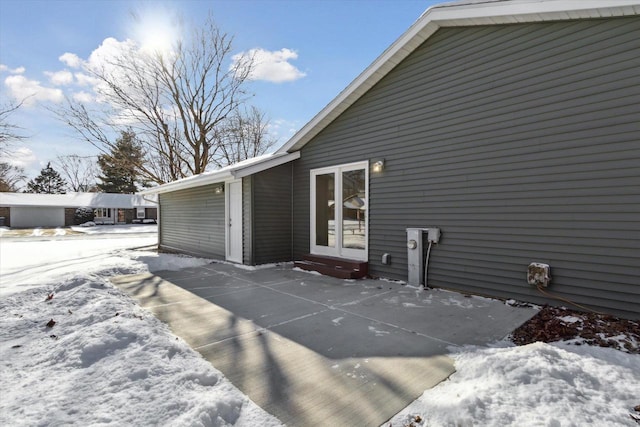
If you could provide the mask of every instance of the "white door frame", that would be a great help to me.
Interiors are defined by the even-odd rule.
[[[243,228],[242,215],[242,179],[238,180],[233,180],[225,182],[225,238],[226,260],[231,262],[242,263],[243,261],[243,249],[242,232]],[[239,232],[236,236],[232,236],[231,226],[237,224],[239,225]],[[232,213],[231,204],[235,200],[239,208],[234,212]],[[233,245],[231,243],[234,238],[237,240],[239,234],[239,244]],[[231,189],[235,187],[240,189],[234,195]],[[232,186],[232,184],[239,184],[239,186]],[[230,216],[235,213],[233,218]],[[237,200],[234,199],[237,195]]]
[[[310,253],[318,255],[322,255],[354,259],[364,261],[368,261],[368,235],[369,213],[369,161],[351,163],[315,169],[310,170]],[[334,221],[335,235],[335,247],[319,246],[315,244],[316,240],[316,193],[315,176],[334,172],[335,176],[334,183],[334,195],[342,194],[342,172],[364,169],[365,173],[365,212],[366,212],[364,229],[365,235],[365,250],[342,248],[342,219],[343,211],[341,207],[342,203],[337,208],[337,204],[334,200],[335,210],[335,217]]]

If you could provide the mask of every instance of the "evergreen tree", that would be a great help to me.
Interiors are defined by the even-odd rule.
[[[113,147],[110,154],[102,154],[98,156],[98,165],[102,172],[98,179],[103,182],[97,184],[100,191],[111,193],[115,193],[132,194],[137,192],[137,184],[139,177],[138,166],[142,164],[144,158],[144,154],[141,146],[137,140],[134,132],[130,131],[123,131]]]
[[[67,193],[66,192],[67,183],[56,170],[51,167],[50,161],[45,168],[41,170],[40,175],[28,182],[27,186],[26,193],[63,194]]]

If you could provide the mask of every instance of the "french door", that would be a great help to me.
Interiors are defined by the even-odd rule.
[[[310,250],[312,254],[332,256],[366,261],[368,254],[368,162],[354,163],[311,170],[311,201]]]

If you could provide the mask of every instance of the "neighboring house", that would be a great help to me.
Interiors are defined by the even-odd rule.
[[[96,193],[40,194],[24,193],[0,193],[0,217],[5,225],[14,228],[49,227],[56,227],[74,225],[74,216],[77,208],[90,208],[94,210],[95,218],[94,222],[98,224],[125,224],[135,222],[154,222],[157,218],[157,205],[155,196],[146,196],[126,194]]]
[[[386,51],[276,153],[218,171],[164,185],[149,191],[160,193],[160,245],[185,252],[251,264],[302,259],[309,254],[366,262],[370,275],[407,280],[413,267],[406,228],[438,228],[443,236],[430,252],[427,284],[470,293],[542,303],[558,303],[527,283],[527,268],[532,261],[551,265],[550,293],[604,311],[631,317],[640,317],[640,47],[640,2],[620,0],[515,0],[448,3],[430,8]],[[335,195],[340,195],[344,208],[335,210]]]

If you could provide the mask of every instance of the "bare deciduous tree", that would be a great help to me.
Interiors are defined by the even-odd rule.
[[[22,105],[24,101],[19,102],[11,102],[0,107],[0,158],[3,158],[0,162],[0,192],[15,192],[19,190],[21,182],[26,181],[26,177],[24,168],[10,163],[9,158],[12,152],[11,148],[14,142],[19,142],[27,137],[19,133],[21,128],[13,123],[9,120],[10,116],[18,110]]]
[[[24,169],[18,166],[12,165],[6,162],[0,162],[0,192],[17,192],[21,186],[19,184],[27,179],[25,173]]]
[[[5,155],[11,142],[25,139],[26,137],[19,133],[20,127],[9,121],[9,117],[22,106],[23,101],[16,103],[10,103],[6,104],[0,108],[0,147]]]
[[[217,166],[221,167],[266,153],[277,141],[270,137],[268,133],[269,122],[266,118],[265,113],[261,112],[258,108],[252,106],[247,109],[241,108],[237,109],[226,121],[219,131],[218,140],[219,153],[213,160]]]
[[[69,155],[65,156],[57,156],[56,165],[61,171],[68,185],[70,191],[77,192],[84,192],[91,191],[96,185],[96,167],[95,158],[91,156],[85,157],[77,155]]]
[[[125,129],[133,131],[143,146],[144,160],[136,166],[144,179],[159,184],[204,172],[210,164],[219,165],[226,156],[220,144],[220,134],[229,126],[226,122],[246,99],[243,85],[251,70],[251,58],[233,62],[234,66],[227,65],[231,49],[231,38],[219,30],[210,17],[203,27],[195,30],[192,38],[187,42],[178,42],[170,53],[147,52],[130,43],[120,54],[104,60],[103,66],[91,68],[87,70],[98,83],[96,87],[99,103],[84,104],[69,100],[66,109],[57,114],[83,137],[107,155],[115,146],[115,138]]]

